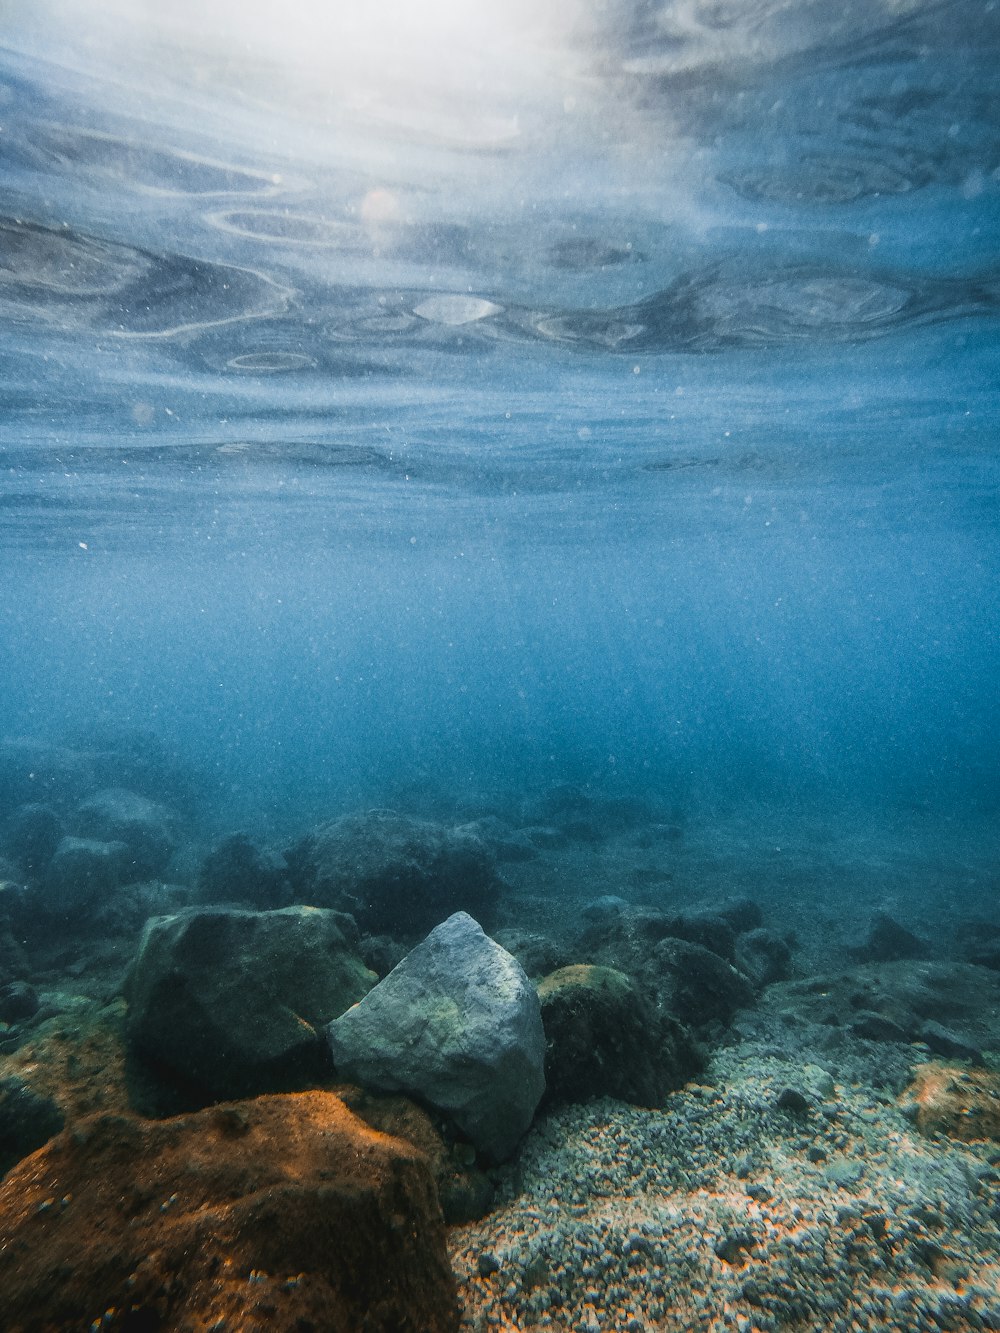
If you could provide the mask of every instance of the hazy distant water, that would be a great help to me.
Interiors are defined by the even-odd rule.
[[[694,800],[853,801],[989,819],[997,800],[1000,10],[992,4],[643,6],[428,10],[417,30],[386,0],[376,14],[389,45],[355,17],[284,7],[277,27],[221,6],[159,26],[139,5],[9,9],[0,51],[0,662],[0,733],[60,736],[78,727],[149,727],[248,808],[344,802],[409,789],[473,796],[564,778]]]

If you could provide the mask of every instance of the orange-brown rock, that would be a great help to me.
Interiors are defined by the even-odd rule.
[[[125,1114],[100,1114],[81,1121],[19,1164],[0,1186],[0,1299],[5,1333],[35,1333],[90,1329],[183,1333],[282,1333],[447,1333],[457,1327],[455,1284],[447,1261],[443,1221],[426,1157],[410,1145],[365,1126],[330,1092],[312,1091],[223,1104],[194,1114],[153,1122]]]
[[[1000,1072],[934,1063],[928,1063],[917,1068],[913,1081],[903,1094],[901,1104],[912,1116],[918,1128],[925,1133],[940,1133],[964,1141],[1000,1139]]]

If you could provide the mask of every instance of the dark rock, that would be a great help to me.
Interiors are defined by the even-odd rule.
[[[916,1038],[929,1048],[932,1053],[954,1060],[965,1060],[978,1065],[984,1064],[983,1052],[975,1045],[936,1021],[928,1020],[918,1030]]]
[[[785,1086],[776,1098],[775,1104],[778,1109],[786,1110],[799,1115],[808,1112],[811,1107],[812,1103],[807,1094],[800,1089],[792,1086]]]
[[[713,1023],[728,1024],[738,1009],[752,1005],[756,996],[750,981],[727,961],[699,944],[667,937],[652,947],[647,973],[661,1007],[688,1026],[697,1027]]]
[[[87,913],[130,878],[131,853],[123,842],[67,837],[60,841],[47,868],[43,884],[43,895],[38,901],[39,908],[46,915],[74,918]]]
[[[349,910],[364,932],[412,935],[426,931],[460,908],[490,918],[499,887],[494,860],[483,840],[469,832],[380,809],[342,817],[315,830],[285,854],[294,895],[299,901]]]
[[[465,913],[456,913],[435,930],[359,1003],[328,1026],[334,1062],[340,1075],[370,1088],[411,1093],[445,1113],[478,1148],[496,1161],[509,1157],[529,1125],[544,1089],[545,1040],[537,996],[520,966]]]
[[[493,936],[499,944],[515,957],[529,978],[535,980],[567,964],[569,959],[565,949],[544,935],[525,931],[515,927],[496,931]]]
[[[283,858],[278,853],[259,847],[247,834],[235,833],[225,838],[214,847],[203,860],[198,877],[199,898],[208,903],[242,903],[258,909],[271,909],[285,905],[288,901],[290,892],[287,882],[287,869]]]
[[[930,954],[929,946],[911,931],[894,920],[889,914],[881,911],[873,915],[870,927],[864,943],[853,952],[861,962],[881,962],[927,958]]]
[[[77,808],[74,818],[75,831],[81,837],[125,844],[128,850],[128,878],[139,881],[156,878],[165,870],[174,853],[176,845],[172,827],[173,819],[166,807],[133,792],[120,788],[108,788],[92,796]]]
[[[585,903],[580,911],[580,916],[587,925],[603,932],[609,925],[617,924],[621,918],[631,910],[629,902],[618,895],[604,894]]]
[[[962,924],[957,933],[959,948],[963,957],[967,962],[996,971],[1000,971],[1000,926],[994,922],[975,921]]]
[[[993,1049],[1000,1012],[1000,975],[987,969],[959,962],[912,960],[860,965],[845,971],[824,973],[807,981],[778,982],[766,991],[767,1005],[794,1013],[802,1023],[825,1023],[851,1031],[860,1022],[862,1035],[890,1041],[912,1042],[926,1022],[935,1022],[960,1035],[970,1045],[983,1050]]]
[[[400,940],[390,935],[365,935],[360,938],[357,948],[359,956],[367,967],[380,979],[388,975],[403,959],[409,951],[408,946]]]
[[[0,1022],[15,1023],[33,1017],[39,1009],[39,1001],[37,993],[31,985],[22,980],[16,980],[0,985]]]
[[[104,1113],[76,1123],[0,1185],[0,1287],[6,1333],[103,1327],[109,1311],[122,1329],[270,1329],[276,1333],[386,1331],[397,1333],[455,1333],[459,1325],[455,1286],[448,1262],[444,1225],[426,1157],[408,1144],[370,1130],[331,1093],[315,1091],[219,1106],[159,1123]]]
[[[717,915],[723,918],[737,934],[757,929],[763,925],[763,916],[760,906],[753,900],[747,897],[735,897],[722,902],[715,910]]]
[[[665,934],[677,939],[685,940],[699,945],[730,962],[735,962],[735,951],[736,933],[730,923],[720,915],[709,912],[668,914],[665,924]]]
[[[129,1005],[127,1032],[132,1052],[190,1088],[192,1102],[279,1090],[297,1086],[329,1073],[329,1057],[322,1033],[325,1024],[360,999],[376,980],[350,948],[340,913],[296,907],[261,913],[222,908],[194,909],[149,921],[123,988]]]
[[[25,873],[36,878],[40,877],[53,855],[64,834],[63,824],[58,814],[50,806],[40,803],[30,803],[18,807],[11,816],[4,831],[4,843],[9,853]]]
[[[0,1177],[4,1176],[19,1161],[40,1147],[63,1128],[63,1117],[55,1103],[31,1089],[17,1076],[0,1077]]]
[[[759,988],[787,979],[791,971],[791,950],[786,941],[767,928],[754,928],[740,935],[737,940],[735,962],[737,967]]]
[[[497,862],[515,863],[536,859],[538,855],[538,849],[523,829],[516,829],[492,814],[458,827],[457,832],[466,832],[479,839],[489,848]]]
[[[544,978],[538,988],[546,1040],[546,1098],[552,1101],[584,1101],[601,1095],[649,1106],[661,1104],[668,1092],[682,1085],[700,1067],[697,1051],[679,1023],[647,1002],[631,979],[615,970],[598,966],[576,965],[560,969]]]
[[[850,1029],[856,1036],[876,1041],[907,1043],[910,1039],[910,1031],[886,1015],[875,1012],[861,1012],[850,1024]]]

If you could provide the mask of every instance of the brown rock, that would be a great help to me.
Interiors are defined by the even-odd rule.
[[[446,1333],[458,1327],[455,1285],[447,1261],[443,1223],[427,1160],[414,1147],[364,1126],[333,1093],[314,1091],[233,1102],[166,1121],[148,1122],[126,1114],[100,1114],[81,1121],[17,1166],[0,1187],[0,1275],[5,1333],[52,1333],[90,1328],[207,1333],[207,1329],[307,1333]]]
[[[914,1079],[901,1098],[902,1109],[912,1116],[918,1128],[925,1133],[940,1133],[964,1141],[1000,1139],[1000,1072],[936,1063],[930,1063],[917,1068]]]

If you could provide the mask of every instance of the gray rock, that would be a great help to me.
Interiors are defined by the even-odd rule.
[[[80,837],[125,843],[129,854],[129,878],[136,881],[157,878],[168,864],[176,847],[170,812],[164,806],[123,788],[108,788],[89,798],[78,807],[73,822],[77,833]]]
[[[190,909],[172,916],[155,917],[148,923],[124,985],[129,1007],[127,1030],[131,1050],[147,1062],[165,1070],[190,1089],[192,1101],[239,1097],[290,1088],[328,1072],[329,1059],[322,1033],[326,1024],[363,996],[377,979],[356,957],[343,927],[352,925],[335,912],[295,906],[267,913],[221,908]]]
[[[441,924],[357,1005],[328,1026],[334,1064],[343,1076],[375,1089],[408,1092],[445,1112],[476,1147],[497,1161],[509,1157],[529,1126],[544,1089],[545,1040],[537,995],[516,960],[486,934],[469,915],[460,911]]]
[[[285,854],[294,897],[299,901],[344,909],[354,915],[363,932],[414,935],[428,931],[458,909],[490,916],[499,885],[493,857],[484,841],[466,828],[453,828],[382,809],[348,815],[319,827]]]
[[[47,868],[43,884],[44,895],[40,905],[44,914],[74,917],[86,912],[97,905],[118,887],[128,880],[129,850],[123,842],[67,837],[61,840]]]

